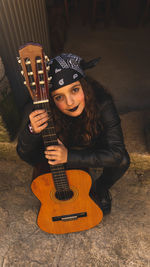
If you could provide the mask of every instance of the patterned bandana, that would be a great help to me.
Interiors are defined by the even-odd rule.
[[[90,68],[96,65],[100,58],[95,59],[90,61],[91,62],[86,62],[80,57],[76,55],[72,54],[66,54],[64,53],[60,55],[55,57],[56,58],[51,59],[49,63],[50,67],[49,76],[51,76],[52,77],[51,82],[51,86],[50,90],[51,92],[69,84],[70,84],[79,80],[83,77],[85,77],[84,69]]]

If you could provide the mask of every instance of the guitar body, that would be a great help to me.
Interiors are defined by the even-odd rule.
[[[55,194],[56,192],[53,180],[52,174],[45,174],[38,177],[32,182],[31,187],[33,192],[40,201],[41,205],[37,221],[39,227],[44,231],[49,232],[47,233],[61,234],[86,230],[91,228],[97,225],[102,220],[103,214],[101,210],[95,202],[90,198],[89,193],[91,186],[91,178],[89,174],[81,170],[67,170],[66,173],[70,188],[73,192],[73,196],[67,200],[59,200]]]

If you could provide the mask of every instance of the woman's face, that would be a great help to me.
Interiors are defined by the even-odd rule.
[[[78,81],[60,88],[52,92],[52,96],[55,103],[58,109],[63,113],[69,116],[75,117],[79,116],[82,112],[85,106],[85,98],[83,90],[80,82]]]

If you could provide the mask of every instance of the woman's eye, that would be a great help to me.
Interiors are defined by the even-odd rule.
[[[77,88],[73,88],[73,92],[75,93],[79,91],[79,90],[78,86]]]
[[[61,95],[60,96],[56,96],[55,99],[57,101],[59,101],[63,99]]]

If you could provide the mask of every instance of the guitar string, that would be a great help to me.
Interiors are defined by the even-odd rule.
[[[44,100],[48,98],[47,97],[45,93],[44,95],[44,88],[45,90],[44,84],[42,87],[40,83],[39,84],[40,90],[39,94],[40,92],[40,100]],[[36,86],[32,84],[36,81],[34,81],[34,77],[33,74],[32,74],[33,75],[28,75],[28,79],[29,79],[30,86],[34,93],[34,90],[36,90]],[[39,75],[38,71],[41,70],[42,70],[42,64],[40,64],[40,65],[36,62],[38,77],[38,82],[40,82],[42,77],[43,82],[44,80],[44,75]],[[25,64],[27,72],[27,73],[31,73],[32,70],[32,73],[33,73],[32,68],[31,64],[26,64],[26,63],[31,60],[28,58],[25,59]],[[39,109],[40,109],[42,105],[43,104],[42,102],[40,106],[40,104],[34,104],[35,107]],[[48,105],[45,105],[45,109],[46,111],[50,110],[50,105],[48,109]],[[62,188],[62,185],[58,186],[58,182],[57,181],[56,188],[56,192],[58,187],[59,190],[59,187]],[[61,200],[61,192],[60,194],[58,189],[58,195]],[[42,58],[37,57],[36,60],[40,59]],[[49,132],[50,137],[51,136],[51,132]],[[56,181],[56,180],[57,179],[53,180]]]
[[[68,192],[69,186],[67,183],[68,182],[63,179],[66,178],[66,175],[64,171],[63,165],[62,165],[57,166],[59,165],[55,166],[52,167],[55,178],[55,181],[57,177],[57,188],[60,187],[62,192],[63,191],[65,190],[65,195],[67,190]],[[54,136],[56,135],[54,125],[53,120],[52,118],[50,122],[50,119],[49,122],[52,127],[53,128],[49,128],[50,134],[54,134]],[[46,103],[45,106],[46,106],[46,110],[50,110],[50,107],[48,103]],[[57,142],[57,136],[55,141]],[[58,178],[59,175],[59,180]],[[59,181],[59,185],[58,183]],[[61,181],[61,185],[60,183]]]
[[[60,195],[62,193],[59,193],[61,187],[62,191],[63,191],[63,189],[67,186],[68,188],[69,186],[65,181],[62,182],[62,178],[61,181],[61,185],[60,182],[60,178],[59,180],[59,185],[58,182],[58,174],[57,177],[57,183],[56,188],[57,186],[56,191],[57,191],[57,187],[58,188],[58,192],[57,193]],[[60,177],[61,177],[63,178],[64,181],[64,174],[64,170],[62,170],[62,167],[58,166],[56,167],[52,167],[54,172],[55,173],[56,173],[56,169],[60,173]],[[40,99],[43,100],[47,99],[46,95],[44,93],[44,86],[41,86],[41,83],[40,86]],[[36,88],[36,86],[32,86],[32,82],[34,82],[34,77],[33,75],[31,76],[30,74],[29,78],[31,85],[32,89],[35,90]],[[31,65],[26,65],[28,73],[30,70],[31,72]],[[37,64],[37,70],[41,70],[43,68],[39,69],[39,65],[37,62],[36,66]],[[45,109],[48,110],[50,109],[50,106],[49,109],[46,106],[48,106],[44,104],[45,106]],[[36,104],[36,108],[38,105],[39,109],[41,107],[39,103],[37,106]],[[38,80],[42,80],[40,79],[39,78],[41,78],[41,74],[40,76],[39,74]],[[51,132],[49,127],[48,131],[50,131],[49,135],[50,133],[51,135]],[[42,64],[40,64],[40,67],[42,67]],[[26,59],[27,61],[30,59]],[[62,177],[61,175],[61,171],[62,173]],[[55,176],[55,180],[56,182],[56,178]],[[66,195],[66,191],[65,189],[65,193]],[[43,75],[42,79],[44,77]],[[68,190],[68,189],[67,187],[67,192]],[[38,59],[40,58],[35,58]],[[65,184],[65,187],[64,186]]]
[[[34,85],[33,84],[34,80],[34,76],[32,75],[28,75],[30,86],[33,91],[36,90],[36,86]],[[47,98],[46,94],[42,93],[44,92],[43,88],[44,90],[44,84],[42,87],[41,84],[39,84],[40,86],[40,100],[46,100]],[[57,188],[60,189],[58,188],[63,188],[63,185],[59,183],[59,187],[57,181],[56,190],[57,191],[58,195],[59,199],[61,199],[61,194],[58,189],[58,192],[57,189]],[[27,73],[31,73],[32,70],[32,74],[33,73],[31,64],[24,64],[26,65]],[[38,71],[42,69],[42,64],[39,65],[36,61],[37,71]],[[41,108],[42,104],[42,102],[40,106],[40,104],[34,104],[35,107],[39,109]],[[41,77],[42,79],[43,80],[44,76],[44,74],[42,78],[42,76],[38,74],[38,81],[41,81]],[[46,105],[45,106],[45,110],[50,110],[50,106]],[[31,61],[29,60],[31,59],[27,58],[25,59],[25,63],[27,63],[27,61]],[[38,57],[37,57],[36,59],[42,59]],[[51,131],[50,130],[49,135],[51,135]],[[59,168],[60,169],[62,169],[57,167],[59,171],[60,172]],[[61,182],[62,184],[62,180],[61,178]],[[41,69],[39,68],[40,66],[41,68]],[[62,176],[63,178],[63,175]],[[56,179],[55,180],[56,182]]]
[[[50,166],[52,174],[54,181],[55,186],[56,188],[57,193],[58,191],[58,197],[61,198],[61,193],[59,193],[59,190],[57,191],[58,188],[57,183],[55,183],[56,179],[54,178],[53,174],[52,167]],[[42,105],[42,109],[43,107],[47,112],[47,108],[42,102],[41,104],[37,104],[37,105],[40,109]],[[47,130],[49,133],[49,138],[51,136],[51,132],[49,128],[47,126]],[[46,144],[44,138],[43,139],[44,143],[44,144],[46,148]],[[44,136],[44,132],[43,130],[43,134]]]
[[[51,165],[52,173],[54,173],[54,177],[53,175],[54,181],[56,181],[57,186],[56,187],[61,189],[61,190],[60,194],[58,189],[58,192],[59,196],[61,197],[61,192],[63,192],[66,198],[67,197],[68,199],[69,195],[69,191],[68,193],[69,186],[66,180],[65,182],[65,179],[67,179],[64,168],[63,164],[61,164],[54,166],[55,165]],[[55,137],[56,136],[54,126],[52,125],[52,128],[49,127],[49,125],[47,126],[47,130],[49,133],[49,137],[52,136],[53,133]],[[47,103],[45,104],[44,102],[44,104],[46,111],[50,109],[49,104]],[[53,124],[53,122],[52,118],[51,117],[51,122],[49,119],[49,123],[52,124]],[[57,136],[56,138],[54,141],[58,142],[57,141]],[[59,180],[58,178],[59,175]],[[53,143],[53,139],[52,142]]]
[[[57,174],[57,179],[59,176],[63,178],[62,184],[63,183],[64,185],[65,183],[67,187],[68,186],[66,181],[64,181],[64,176],[66,176],[64,171],[64,167],[62,164],[58,166],[57,164],[56,168],[54,165],[53,168],[54,172]],[[51,133],[56,135],[54,126],[53,119],[52,119],[50,123],[51,123],[52,127],[51,129],[50,127],[50,135]],[[49,106],[48,102],[46,106],[48,106],[49,108]],[[57,141],[57,136],[56,139]]]
[[[64,170],[64,166],[63,165],[59,165],[61,166],[52,167],[54,173],[55,179],[56,182],[56,174],[55,170],[57,169],[58,172],[59,172],[61,180],[61,186],[60,184],[60,178],[59,181],[59,185],[58,187],[58,173],[57,175],[57,185],[56,187],[58,188],[60,185],[60,189],[61,188],[65,189],[64,193],[68,195],[67,197],[69,197],[68,192],[69,186],[68,181],[65,181],[64,178],[68,179],[67,178]],[[40,84],[40,86],[41,100],[43,97],[43,100],[47,99],[47,95],[45,91],[43,90],[46,90],[45,86]],[[55,137],[55,135],[56,135],[54,130],[54,126],[52,125],[52,128],[51,126],[50,128],[48,124],[48,129],[47,130],[49,131],[50,137],[53,133]],[[50,111],[50,114],[51,112],[50,108],[49,103],[45,103],[45,102],[41,104],[45,106],[46,111]],[[53,123],[53,119],[51,117],[51,122],[49,119],[49,124],[54,124]],[[40,77],[38,77],[40,81],[41,76],[43,76],[43,81],[44,79],[44,75],[42,74],[43,75],[39,75]],[[39,67],[37,63],[37,68]],[[42,68],[42,63],[41,66]],[[66,188],[63,187],[65,186]],[[62,175],[61,173],[62,171]],[[63,178],[63,182],[62,180]],[[67,191],[65,190],[67,189]],[[44,70],[43,71],[44,73]],[[56,140],[57,142],[57,139]]]

